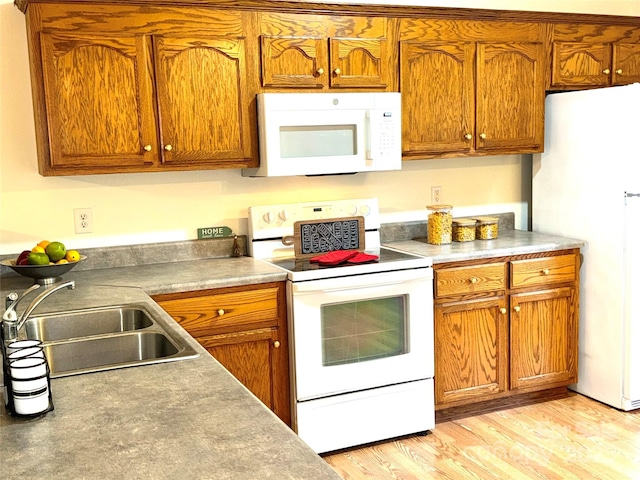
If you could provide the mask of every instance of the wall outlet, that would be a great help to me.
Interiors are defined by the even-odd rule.
[[[91,208],[79,208],[74,210],[75,234],[92,233],[93,231],[93,217]]]
[[[431,204],[441,204],[442,202],[442,187],[440,186],[432,186],[431,189]]]

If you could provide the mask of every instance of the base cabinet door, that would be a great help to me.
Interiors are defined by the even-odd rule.
[[[285,288],[283,282],[170,294],[154,295],[154,300],[206,349],[214,357],[258,398],[287,424],[291,426],[291,407],[289,401],[289,372]]]
[[[511,355],[510,388],[524,390],[544,386],[553,387],[577,382],[577,315],[576,292],[574,288],[566,287],[535,292],[514,294],[510,298],[511,333],[510,337]]]
[[[504,296],[496,298],[438,304],[435,308],[435,355],[436,377],[435,388],[436,404],[446,403],[451,404],[461,401],[482,398],[503,392],[507,389],[508,357],[508,320]]]

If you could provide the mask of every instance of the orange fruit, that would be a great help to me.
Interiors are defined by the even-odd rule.
[[[45,240],[43,240],[36,244],[44,249],[45,249],[50,242],[51,241]]]
[[[79,261],[80,257],[80,255],[78,251],[74,250],[68,250],[66,254],[66,260],[70,262],[75,262]]]
[[[44,253],[40,252],[31,252],[27,258],[27,260],[29,265],[48,265],[50,260],[48,256]]]
[[[66,256],[66,249],[63,243],[54,241],[54,242],[49,243],[45,249],[45,253],[46,253],[52,262],[56,262]]]

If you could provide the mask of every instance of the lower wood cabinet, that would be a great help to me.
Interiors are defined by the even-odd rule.
[[[568,385],[577,382],[579,250],[572,250],[435,265],[435,386],[436,408],[439,409]]]
[[[284,283],[277,282],[257,285],[158,295],[152,298],[258,398],[287,424],[291,423],[289,396],[289,378],[285,288]]]

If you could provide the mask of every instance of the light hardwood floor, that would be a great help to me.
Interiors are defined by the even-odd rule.
[[[564,398],[438,423],[432,433],[425,436],[409,436],[398,439],[325,455],[325,459],[345,480],[368,479],[475,479],[542,479],[609,480],[640,479],[640,409],[633,412],[622,412],[578,394],[572,393]]]

